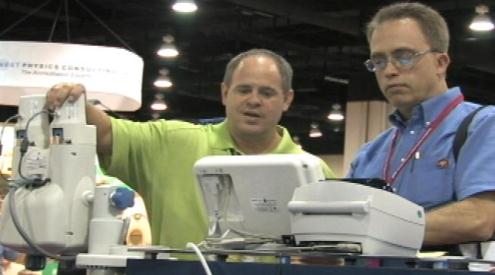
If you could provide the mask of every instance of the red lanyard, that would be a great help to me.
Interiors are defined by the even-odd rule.
[[[390,171],[391,160],[395,152],[396,143],[398,139],[399,135],[399,129],[395,130],[391,145],[389,150],[387,156],[386,162],[383,169],[383,177],[388,184],[393,184],[396,179],[400,173],[418,150],[419,148],[440,124],[449,114],[454,108],[461,103],[464,99],[463,95],[460,95],[452,101],[445,108],[432,123],[428,126],[426,130],[416,143],[413,146],[402,161],[396,171],[390,176]]]

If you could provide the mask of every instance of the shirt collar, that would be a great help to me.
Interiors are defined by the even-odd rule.
[[[218,134],[214,135],[209,144],[215,149],[231,152],[233,150],[242,154],[242,152],[236,147],[228,129],[227,120],[226,120],[218,124],[213,125],[213,131]],[[298,145],[293,142],[287,129],[277,124],[277,131],[282,134],[282,138],[276,148],[269,153],[275,154],[288,152],[293,150]]]
[[[227,150],[235,149],[235,146],[233,141],[228,130],[227,124],[225,120],[223,122],[213,125],[212,126],[213,132],[216,132],[216,135],[213,135],[210,141],[210,144],[212,148],[217,149],[224,151],[229,151]]]
[[[426,126],[430,123],[457,97],[462,94],[459,87],[454,87],[437,96],[428,99],[413,108],[412,116],[411,117],[411,121],[418,121]],[[391,124],[397,127],[406,127],[407,123],[400,114],[398,110],[396,110],[391,114],[389,116],[389,120]]]

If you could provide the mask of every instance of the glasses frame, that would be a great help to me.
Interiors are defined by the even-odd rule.
[[[366,60],[364,63],[364,65],[369,72],[373,72],[385,70],[390,62],[392,64],[399,70],[407,70],[411,69],[417,64],[421,57],[429,53],[438,53],[440,52],[434,49],[428,49],[426,50],[412,53],[409,57],[410,61],[410,65],[405,65],[400,62],[399,58],[392,56],[386,56],[386,61],[383,67],[383,68],[376,67],[371,58]]]

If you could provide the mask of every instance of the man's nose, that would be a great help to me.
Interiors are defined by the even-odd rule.
[[[250,94],[248,98],[248,103],[251,104],[260,104],[261,102],[261,98],[260,93],[256,90],[251,93]]]
[[[383,68],[382,73],[387,77],[389,77],[394,76],[399,74],[399,69],[393,60],[390,60],[390,61],[386,63],[385,68]]]

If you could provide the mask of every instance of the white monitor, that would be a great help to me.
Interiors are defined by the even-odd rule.
[[[276,241],[281,239],[281,235],[290,234],[290,217],[287,205],[291,199],[295,188],[302,185],[324,180],[324,176],[321,168],[320,161],[317,157],[307,154],[274,154],[270,155],[216,156],[208,156],[197,161],[194,167],[203,196],[209,219],[209,239],[250,238],[267,239]]]

